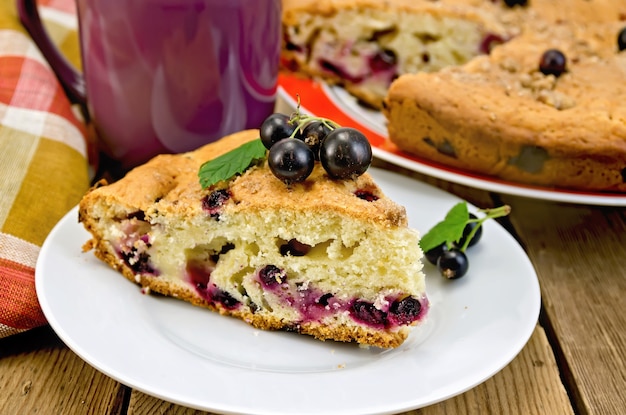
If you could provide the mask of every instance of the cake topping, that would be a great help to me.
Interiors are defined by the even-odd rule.
[[[202,188],[207,188],[221,181],[228,180],[237,174],[241,174],[251,166],[264,159],[266,151],[264,146],[261,140],[253,140],[242,145],[235,149],[205,163],[201,166],[198,175]]]
[[[371,146],[364,134],[354,128],[342,127],[333,121],[325,118],[315,117],[300,113],[298,101],[296,112],[290,116],[278,113],[272,114],[264,120],[259,131],[260,138],[247,143],[202,165],[198,174],[202,188],[207,188],[212,185],[242,173],[254,164],[267,157],[269,168],[276,177],[288,185],[306,180],[313,170],[316,161],[320,161],[325,170],[332,179],[353,179],[364,173],[370,166],[373,156]]]
[[[304,181],[313,171],[315,159],[314,154],[304,141],[290,138],[283,138],[272,146],[268,154],[268,165],[273,174],[279,179],[288,184],[291,183]]]
[[[560,51],[556,49],[549,49],[545,51],[540,60],[539,67],[540,72],[546,75],[553,75],[556,77],[558,77],[566,71],[566,58],[564,54]]]
[[[297,138],[302,140],[310,147],[314,154],[315,160],[319,160],[319,150],[321,143],[324,139],[332,130],[332,128],[329,124],[322,121],[310,121],[304,128]]]
[[[288,115],[280,113],[274,113],[266,118],[262,124],[259,131],[261,140],[266,149],[270,149],[273,145],[284,138],[292,136],[297,128],[297,124],[293,123]]]
[[[344,127],[336,129],[330,132],[322,142],[320,148],[320,160],[322,165],[331,177],[338,179],[346,179],[358,176],[364,173],[370,166],[372,159],[372,151],[371,146],[366,137],[359,130]]]
[[[269,166],[276,177],[288,184],[304,181],[310,174],[313,169],[315,161],[319,160],[330,177],[334,179],[343,179],[356,178],[367,170],[372,160],[372,152],[370,143],[360,131],[352,128],[342,127],[330,119],[315,117],[300,113],[298,104],[296,112],[289,117],[281,114],[274,114],[268,117],[264,122],[260,132],[261,140],[269,151],[268,158]]]

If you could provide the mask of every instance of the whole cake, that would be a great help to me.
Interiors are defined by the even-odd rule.
[[[130,172],[122,179],[111,184],[101,183],[84,196],[79,206],[79,219],[93,236],[84,248],[95,250],[95,255],[132,281],[151,291],[178,298],[243,320],[260,329],[293,331],[314,336],[319,339],[352,342],[386,348],[399,346],[406,338],[412,327],[422,321],[428,309],[417,231],[408,228],[405,209],[385,196],[368,173],[345,180],[331,179],[318,162],[307,180],[287,185],[273,175],[266,160],[227,180],[223,180],[204,189],[198,181],[198,171],[202,164],[259,137],[258,130],[239,132],[187,154],[159,156]]]
[[[617,38],[625,23],[581,24],[535,22],[529,30],[493,50],[490,55],[475,58],[463,66],[447,68],[432,74],[421,73],[402,76],[393,83],[386,99],[384,113],[388,120],[389,139],[406,152],[447,165],[516,182],[561,188],[600,191],[626,191],[626,106],[622,99],[626,94],[626,52],[619,52]]]
[[[364,104],[382,110],[387,119],[389,139],[402,150],[419,158],[474,173],[527,184],[588,191],[622,192],[626,190],[626,139],[623,97],[626,83],[625,55],[626,31],[626,3],[612,0],[437,0],[394,1],[344,0],[286,1],[283,20],[285,36],[283,66],[295,72],[341,85]],[[564,68],[555,72],[551,67],[560,62]]]

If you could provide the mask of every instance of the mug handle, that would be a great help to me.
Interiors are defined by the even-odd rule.
[[[43,26],[38,12],[36,0],[17,0],[17,7],[19,16],[23,25],[39,48],[59,80],[70,100],[86,109],[86,95],[85,84],[83,75],[76,70],[60,52],[51,40]]]

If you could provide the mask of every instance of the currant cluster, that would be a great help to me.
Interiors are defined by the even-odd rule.
[[[470,267],[466,250],[480,242],[483,232],[482,225],[485,221],[509,215],[511,209],[509,205],[505,205],[488,209],[478,209],[484,215],[479,218],[474,214],[467,211],[467,205],[464,201],[455,205],[446,215],[445,219],[439,222],[422,237],[420,244],[423,248],[426,258],[431,264],[436,265],[442,276],[448,279],[456,279],[465,275]]]
[[[270,169],[277,178],[288,184],[303,181],[310,175],[314,167],[315,162],[319,161],[330,177],[334,179],[345,179],[358,177],[368,169],[372,161],[372,150],[369,141],[360,131],[352,128],[342,127],[328,119],[301,114],[297,112],[290,116],[280,113],[275,113],[266,118],[260,129],[260,137],[263,144],[269,151],[267,159]]]
[[[469,247],[476,245],[482,237],[482,227],[476,215],[470,213],[468,222],[465,226],[462,237],[459,240],[452,243],[444,242],[429,251],[425,252],[425,257],[431,264],[436,265],[442,276],[448,279],[456,279],[465,275],[469,268],[469,261],[465,250]]]

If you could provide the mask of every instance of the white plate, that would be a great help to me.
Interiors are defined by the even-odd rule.
[[[471,263],[468,275],[456,281],[445,281],[429,263],[425,266],[431,309],[427,323],[415,330],[401,347],[391,350],[360,348],[354,345],[320,341],[292,333],[259,331],[236,319],[225,317],[174,299],[141,294],[139,288],[81,249],[89,234],[78,224],[76,207],[55,227],[42,247],[36,269],[36,288],[42,308],[52,327],[71,349],[97,369],[122,383],[162,399],[191,407],[219,413],[254,414],[381,414],[402,412],[434,403],[461,393],[488,379],[511,361],[527,342],[536,325],[540,306],[540,291],[534,268],[518,243],[495,221],[486,222],[482,241],[468,251]],[[378,169],[370,170],[386,194],[406,206],[411,226],[424,231],[433,226],[459,199],[438,189],[409,178]]]
[[[382,113],[365,108],[357,103],[355,99],[342,88],[329,86],[322,82],[318,82],[281,74],[279,81],[279,95],[295,108],[298,96],[301,98],[301,110],[308,114],[330,118],[342,125],[358,128],[366,133],[372,144],[374,155],[380,159],[426,175],[484,190],[538,199],[560,202],[607,206],[626,206],[626,195],[622,193],[594,192],[578,191],[520,184],[488,176],[473,173],[420,158],[401,151],[387,139],[386,120]]]

